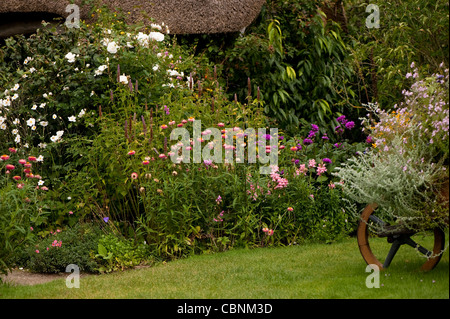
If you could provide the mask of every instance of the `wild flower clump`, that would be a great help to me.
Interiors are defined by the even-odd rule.
[[[445,75],[435,75],[422,80],[412,64],[413,73],[406,75],[415,79],[410,89],[403,91],[404,101],[390,112],[382,111],[375,104],[368,105],[376,119],[364,118],[362,122],[367,133],[372,147],[352,158],[340,168],[335,175],[344,181],[344,191],[352,200],[362,204],[376,203],[389,220],[397,220],[415,229],[423,229],[448,223],[448,198],[442,197],[441,191],[448,183],[449,108],[448,95],[448,69],[444,70]]]

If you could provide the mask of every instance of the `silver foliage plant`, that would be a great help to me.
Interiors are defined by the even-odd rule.
[[[374,148],[358,154],[339,167],[334,175],[340,178],[343,182],[343,190],[350,200],[364,205],[372,203],[376,203],[382,212],[384,218],[388,220],[395,220],[415,228],[420,227],[430,227],[429,222],[436,223],[441,222],[442,212],[443,207],[439,197],[439,191],[442,186],[441,182],[447,170],[442,161],[436,163],[429,156],[429,151],[426,142],[420,138],[417,127],[412,126],[404,134],[396,136],[390,141],[391,151],[387,152],[381,152]],[[407,133],[409,142],[416,147],[407,147],[404,138]],[[355,214],[359,215],[355,205],[351,205],[350,209]],[[439,218],[429,218],[435,216]]]
[[[369,135],[367,141],[372,147],[350,159],[340,167],[334,175],[343,181],[344,193],[349,197],[349,210],[359,217],[355,202],[364,206],[375,202],[378,207],[377,214],[387,221],[394,221],[418,230],[439,226],[448,227],[448,197],[442,197],[441,190],[449,184],[448,157],[449,133],[449,110],[448,93],[449,73],[448,69],[443,70],[444,75],[436,74],[425,78],[421,78],[413,62],[411,70],[406,76],[415,80],[410,89],[403,91],[404,102],[394,106],[394,110],[390,112],[382,110],[375,104],[365,105],[369,112],[366,118],[361,118],[364,129]]]

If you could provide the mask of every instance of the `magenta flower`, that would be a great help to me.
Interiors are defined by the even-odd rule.
[[[346,129],[349,129],[350,130],[355,127],[355,123],[352,121],[350,121],[345,124]]]

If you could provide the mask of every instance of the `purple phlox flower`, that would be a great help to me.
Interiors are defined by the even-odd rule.
[[[342,143],[336,143],[335,142],[334,147],[338,148],[342,146]]]
[[[312,130],[311,130],[308,135],[308,139],[309,138],[311,139],[315,137],[316,132]]]
[[[269,134],[265,134],[264,137],[266,140],[270,140],[271,139],[271,135]]]
[[[279,136],[278,138],[279,140],[283,140],[284,138],[284,136]]]
[[[312,131],[314,132],[318,132],[319,131],[319,127],[315,124],[311,124]]]
[[[109,217],[104,217],[103,220],[104,222],[108,222],[109,221]]]
[[[369,135],[366,139],[366,143],[371,144],[374,142],[373,138],[370,136]]]
[[[307,138],[303,140],[303,144],[307,145],[312,144],[313,144],[313,141],[311,139]]]
[[[336,119],[337,121],[338,122],[342,124],[345,124],[347,122],[346,117],[347,116],[344,115],[340,116]]]
[[[345,126],[346,128],[350,130],[355,127],[355,123],[352,121],[350,121],[346,123]]]
[[[324,158],[323,160],[322,158],[323,163],[326,163],[331,164],[332,162],[332,160],[328,158]]]
[[[322,139],[325,140],[329,140],[329,138],[325,132],[324,136],[322,136]]]

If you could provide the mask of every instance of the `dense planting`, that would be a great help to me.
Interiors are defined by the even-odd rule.
[[[428,213],[420,209],[435,199],[427,196],[413,212],[407,204],[417,193],[406,194],[401,187],[405,179],[422,193],[422,187],[434,187],[448,176],[448,72],[445,59],[432,76],[419,80],[419,70],[412,64],[402,83],[414,79],[411,89],[403,92],[404,101],[379,106],[374,99],[358,99],[361,88],[352,82],[362,75],[354,63],[358,56],[349,53],[365,46],[354,45],[335,22],[324,23],[314,3],[295,2],[276,5],[269,2],[251,31],[219,50],[211,38],[209,54],[199,54],[198,40],[166,34],[166,27],[154,24],[148,27],[124,25],[117,15],[96,9],[97,23],[62,30],[43,28],[31,37],[18,36],[6,40],[0,51],[0,267],[3,272],[13,265],[21,265],[40,272],[60,272],[70,263],[78,264],[85,271],[111,271],[128,268],[155,259],[168,259],[199,253],[222,251],[236,247],[295,245],[310,241],[330,243],[354,232],[357,220],[354,209],[377,198],[376,183],[383,194],[381,179],[388,170],[396,177],[397,195],[384,199],[386,209],[396,217],[406,218]],[[397,153],[402,142],[405,147],[404,153]],[[381,163],[370,170],[375,160]]]

